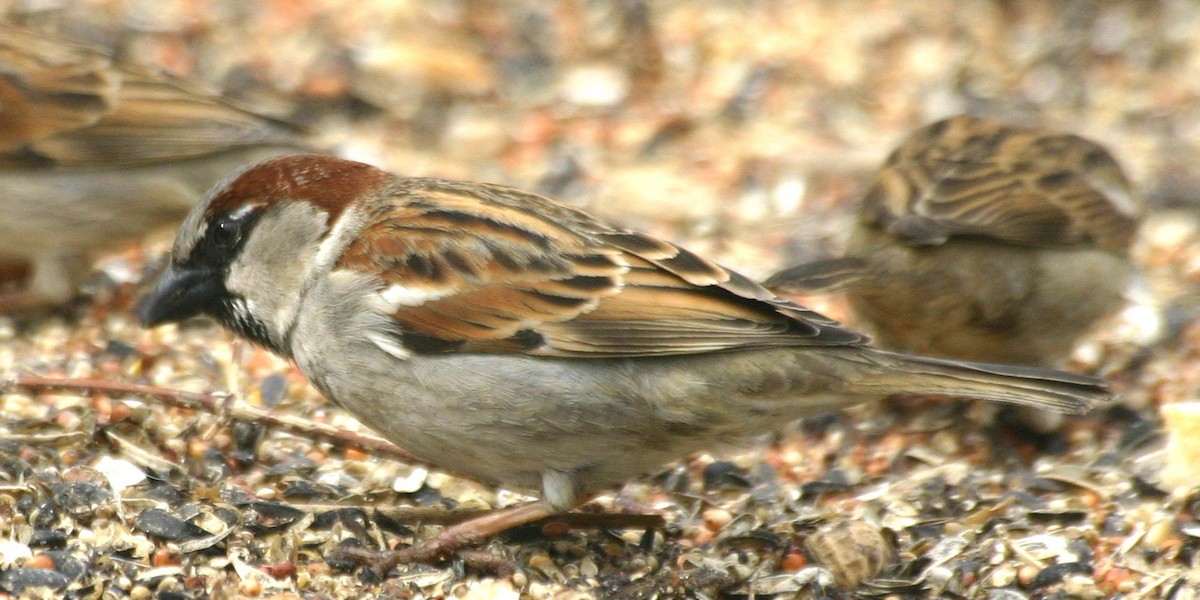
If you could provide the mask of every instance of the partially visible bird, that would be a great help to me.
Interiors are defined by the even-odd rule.
[[[1136,272],[1129,252],[1145,208],[1112,155],[1096,143],[1075,135],[1017,127],[979,118],[956,116],[919,128],[889,155],[863,198],[845,256],[789,268],[769,278],[765,285],[779,292],[845,292],[854,320],[872,332],[878,345],[895,350],[958,359],[1048,366],[1062,364],[1082,335],[1123,306],[1125,292]]]
[[[24,289],[0,296],[0,311],[34,305],[60,303],[72,297],[89,268],[94,253],[139,236],[153,228],[180,220],[199,197],[234,166],[305,147],[297,127],[241,109],[212,93],[149,69],[116,61],[104,52],[36,31],[0,23],[0,274],[25,276]]]

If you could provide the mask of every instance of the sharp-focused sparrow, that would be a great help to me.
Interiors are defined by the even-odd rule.
[[[666,241],[607,225],[580,211],[536,195],[497,185],[396,176],[368,165],[325,156],[297,155],[263,161],[231,176],[193,209],[178,232],[170,266],[138,310],[147,327],[205,313],[254,342],[292,359],[321,392],[385,436],[429,463],[483,481],[540,491],[541,501],[452,529],[415,555],[426,557],[454,544],[575,506],[582,498],[696,451],[768,432],[800,417],[901,392],[964,396],[1079,413],[1110,396],[1099,379],[1054,371],[937,360],[871,349],[860,335],[796,304],[780,299],[748,279]]]
[[[179,221],[208,188],[230,170],[248,162],[301,149],[297,130],[289,125],[236,108],[219,97],[148,69],[116,62],[102,52],[42,33],[0,24],[0,241],[0,272],[29,272],[24,292],[0,299],[0,309],[68,300],[87,271],[90,254],[147,232],[151,228]]]

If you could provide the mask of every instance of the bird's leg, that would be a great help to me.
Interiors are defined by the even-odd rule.
[[[474,517],[445,529],[432,539],[406,548],[384,552],[375,552],[359,548],[347,548],[342,550],[348,557],[370,564],[375,572],[381,576],[397,565],[416,562],[435,563],[463,548],[475,544],[504,531],[554,515],[559,513],[544,502],[536,501],[497,510]]]
[[[464,549],[510,529],[541,521],[546,522],[547,530],[568,527],[609,528],[643,528],[648,530],[661,529],[664,525],[663,516],[656,514],[603,514],[567,512],[541,500],[475,515],[446,528],[430,540],[397,550],[378,552],[362,548],[343,548],[338,551],[345,558],[370,566],[382,578],[392,567],[407,563],[437,563],[454,555],[470,563],[481,565],[494,564],[496,558],[481,551],[466,553]],[[587,501],[591,495],[573,498],[581,503]]]

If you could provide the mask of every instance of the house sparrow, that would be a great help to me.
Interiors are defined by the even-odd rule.
[[[169,266],[137,310],[146,327],[207,313],[238,334],[291,359],[325,396],[429,464],[486,482],[540,491],[541,501],[494,513],[449,529],[427,544],[400,551],[387,562],[430,559],[456,545],[475,541],[503,529],[572,508],[590,493],[617,484],[695,451],[769,431],[800,417],[900,392],[965,396],[1079,413],[1110,397],[1100,379],[1048,370],[936,360],[871,349],[861,335],[671,243],[611,226],[547,198],[496,185],[396,176],[371,166],[326,156],[296,155],[262,161],[231,176],[194,207],[179,229]]]
[[[1116,312],[1124,303],[1124,293],[1135,272],[1129,253],[1144,207],[1112,156],[1102,147],[1078,136],[1016,127],[962,115],[933,123],[912,133],[886,160],[863,199],[845,257],[801,265],[773,275],[764,285],[778,292],[844,290],[854,319],[872,331],[879,345],[894,350],[965,360],[1050,366],[1062,363],[1077,342],[1097,321]]]
[[[230,170],[247,162],[302,149],[295,127],[236,108],[218,96],[141,67],[118,63],[102,52],[45,34],[0,24],[0,241],[0,273],[28,272],[25,291],[0,297],[0,310],[66,301],[87,273],[91,254],[142,234],[155,227],[179,221],[208,188]]]

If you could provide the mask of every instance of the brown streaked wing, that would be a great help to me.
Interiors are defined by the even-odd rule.
[[[212,93],[189,86],[175,79],[143,69],[122,68],[122,80],[115,108],[90,127],[77,129],[67,134],[49,137],[30,145],[32,151],[64,165],[105,163],[116,164],[139,164],[200,157],[235,147],[275,144],[296,145],[299,130],[285,123],[238,109]]]
[[[837,322],[809,309],[779,297],[759,284],[736,272],[720,266],[676,245],[640,233],[612,232],[600,236],[604,241],[623,250],[684,281],[693,292],[719,297],[727,309],[736,305],[783,317],[788,321],[789,341],[786,345],[827,345],[856,344],[865,342],[865,336],[842,328]],[[643,251],[643,245],[651,248]]]
[[[547,324],[539,330],[547,334],[547,354],[563,356],[660,356],[755,348],[813,345],[841,345],[863,343],[862,335],[839,328],[833,321],[797,305],[773,298],[761,300],[732,292],[721,283],[694,284],[650,261],[631,255],[626,258],[631,268],[624,276],[625,284],[619,295],[601,300],[596,309],[565,322]]]
[[[56,43],[55,39],[23,29],[7,25],[0,25],[0,153],[10,153],[31,142],[62,132],[93,124],[112,108],[119,85],[119,77],[108,70],[112,62],[104,55],[76,45]]]
[[[384,297],[390,286],[401,286],[411,304],[398,306],[394,313],[407,348],[420,352],[519,352],[543,356],[573,357],[673,355],[757,347],[858,344],[864,339],[818,314],[778,298],[751,281],[673,245],[648,236],[615,230],[583,213],[544,198],[504,187],[408,178],[343,256],[338,267],[379,274]]]
[[[406,333],[403,342],[416,351],[466,351],[489,352],[529,351],[544,342],[540,330],[545,324],[571,319],[596,307],[600,299],[618,293],[626,266],[620,260],[620,252],[601,246],[545,217],[537,208],[548,201],[499,186],[469,186],[456,182],[408,178],[373,218],[372,222],[344,252],[338,267],[379,275],[385,299],[394,285],[410,299],[398,305],[393,315]]]
[[[988,237],[1018,244],[1041,246],[1092,244],[1115,251],[1123,251],[1131,241],[1141,214],[1140,202],[1116,162],[1101,146],[1076,136],[1015,127],[959,115],[917,130],[890,155],[863,200],[861,214],[866,222],[878,225],[913,245],[939,244],[955,234]]]
[[[0,153],[0,166],[21,166],[45,163],[64,166],[133,165],[199,157],[234,147],[270,144],[295,145],[299,130],[291,125],[239,109],[213,93],[193,86],[168,75],[137,66],[118,64],[102,52],[52,36],[9,26],[0,26]]]

